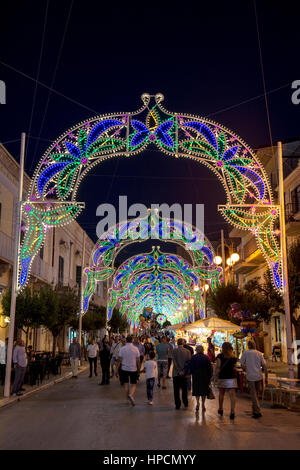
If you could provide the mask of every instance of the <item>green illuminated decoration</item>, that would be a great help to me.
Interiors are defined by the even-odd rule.
[[[218,207],[224,217],[234,226],[248,230],[255,235],[258,247],[266,258],[275,286],[279,291],[283,291],[281,252],[278,240],[281,235],[276,229],[279,213],[279,207],[274,205],[271,188],[265,171],[255,153],[236,135],[223,126],[213,121],[197,116],[168,111],[162,104],[164,98],[161,93],[154,96],[142,94],[143,105],[137,111],[95,116],[72,127],[59,137],[46,151],[36,169],[32,179],[27,205],[37,208],[44,203],[56,203],[62,212],[68,214],[63,217],[49,212],[50,222],[44,212],[35,211],[32,215],[26,217],[26,236],[20,249],[18,289],[26,285],[31,264],[45,238],[43,234],[48,227],[70,223],[78,214],[84,205],[76,201],[76,195],[81,181],[90,170],[105,159],[120,156],[128,157],[140,153],[151,144],[168,156],[176,158],[183,157],[192,159],[209,167],[223,185],[227,200],[225,205]],[[106,254],[105,265],[110,263],[109,258],[114,253],[108,249]]]

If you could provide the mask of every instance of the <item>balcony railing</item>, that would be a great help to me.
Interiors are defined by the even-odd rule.
[[[287,203],[285,206],[285,215],[286,223],[291,222],[295,221],[294,216],[296,214],[300,211],[300,204],[299,206],[298,202],[293,202],[291,203]]]
[[[4,233],[5,232],[0,231],[0,257],[4,258],[8,261],[13,262],[13,239],[9,236]]]

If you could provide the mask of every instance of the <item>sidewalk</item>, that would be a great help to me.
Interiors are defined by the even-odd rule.
[[[65,380],[71,378],[72,374],[70,366],[62,366],[62,371],[61,375],[50,375],[49,379],[45,379],[41,384],[32,386],[24,383],[23,387],[25,390],[22,396],[18,396],[14,397],[11,396],[8,398],[3,397],[4,390],[4,386],[0,386],[0,408],[11,404],[17,401],[19,401],[30,396],[36,392],[47,389],[55,384]],[[79,367],[78,374],[83,372],[88,369],[88,365],[86,361],[82,361],[82,365]]]

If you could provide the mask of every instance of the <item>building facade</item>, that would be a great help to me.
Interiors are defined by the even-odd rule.
[[[84,259],[87,266],[94,243],[77,222],[73,222],[67,226],[54,228],[47,234],[46,242],[34,260],[31,272],[30,284],[35,290],[44,285],[57,286],[67,286],[80,289],[82,269],[84,238],[85,236],[85,250]],[[16,223],[19,174],[19,165],[7,150],[0,143],[0,298],[5,289],[11,287],[14,249],[14,242],[16,234]],[[52,334],[44,328],[30,330],[29,337],[29,342],[35,350],[46,351],[52,349]],[[98,283],[97,290],[92,302],[96,305],[106,305],[106,284]],[[8,318],[4,317],[0,301],[0,340],[4,341],[8,334],[9,325]],[[61,351],[68,347],[70,331],[66,329],[58,340],[58,347]],[[25,199],[30,185],[30,177],[24,173],[24,188],[23,199]]]
[[[287,250],[300,236],[300,139],[282,143],[283,155],[284,189],[285,199],[286,232],[287,238]],[[237,246],[237,251],[240,256],[239,262],[234,265],[234,277],[237,284],[241,287],[250,280],[257,278],[262,281],[267,268],[264,258],[257,247],[255,238],[250,233],[234,228],[230,233],[230,237],[240,237],[240,242]],[[266,357],[272,357],[272,349],[275,343],[281,343],[282,357],[283,361],[287,363],[286,326],[286,320],[284,314],[278,312],[273,314],[270,323],[263,322],[263,330],[268,333],[264,340],[264,352]],[[273,192],[275,204],[279,204],[278,195],[278,187],[277,154],[275,148],[273,152],[271,147],[263,147],[258,150],[257,154],[267,172]]]

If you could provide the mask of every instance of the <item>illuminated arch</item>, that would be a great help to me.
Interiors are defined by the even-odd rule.
[[[116,270],[115,265],[115,259],[122,249],[130,244],[135,243],[143,242],[147,240],[157,240],[170,242],[178,245],[188,252],[195,275],[200,279],[210,281],[212,288],[216,286],[222,273],[222,269],[214,263],[215,254],[212,246],[204,234],[190,224],[166,218],[161,218],[156,211],[152,213],[149,209],[147,217],[131,219],[115,225],[102,235],[95,245],[90,257],[89,267],[84,270],[83,282],[85,286],[82,299],[83,311],[86,312],[91,297],[95,291],[97,282],[107,279],[114,275]],[[144,264],[148,262],[147,253],[138,259],[138,266],[141,264],[145,268]],[[126,264],[122,265],[129,275],[130,271]],[[173,258],[166,258],[170,265]]]
[[[72,127],[58,138],[46,151],[36,169],[32,179],[28,200],[23,205],[22,209],[26,219],[26,235],[19,252],[18,281],[18,289],[26,284],[33,259],[44,242],[46,232],[49,228],[69,223],[79,214],[85,204],[76,201],[76,195],[81,181],[90,169],[105,159],[117,156],[131,156],[139,153],[146,149],[148,145],[154,145],[161,151],[170,156],[190,158],[209,167],[221,182],[226,194],[226,204],[218,207],[228,222],[237,227],[250,231],[256,238],[257,244],[268,264],[277,290],[283,290],[282,276],[281,255],[277,238],[281,234],[276,228],[280,209],[273,202],[271,189],[266,172],[254,152],[236,135],[223,126],[211,120],[192,115],[171,112],[162,107],[163,95],[158,93],[154,98],[146,93],[142,97],[143,105],[138,111],[95,116]]]
[[[113,277],[112,286],[108,293],[109,319],[113,309],[118,304],[121,314],[127,313],[128,321],[136,325],[139,317],[144,308],[149,307],[156,313],[168,319],[172,324],[186,321],[193,316],[193,310],[191,303],[196,305],[203,312],[203,304],[202,295],[204,291],[200,286],[203,279],[202,270],[197,267],[193,267],[187,260],[175,254],[161,252],[158,246],[149,253],[134,256],[124,262],[116,271]],[[219,268],[215,267],[215,272],[220,275]]]

